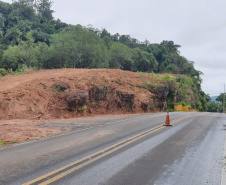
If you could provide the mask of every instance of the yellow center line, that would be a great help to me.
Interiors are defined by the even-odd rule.
[[[153,128],[136,135],[122,141],[113,145],[88,156],[74,162],[63,167],[48,173],[37,178],[28,182],[23,184],[24,185],[30,185],[39,181],[46,179],[45,181],[41,183],[38,184],[42,185],[46,185],[56,181],[57,180],[81,168],[97,160],[114,152],[138,140],[148,135],[149,134],[159,130],[165,128],[165,126],[161,125],[158,126]],[[177,122],[195,115],[196,114],[192,114],[190,115],[181,117],[172,121],[171,124],[173,124]],[[59,173],[59,174],[51,178],[50,177],[51,176],[58,173]],[[67,168],[71,168],[67,170],[66,171]],[[60,173],[60,171],[64,171],[62,172]],[[51,179],[49,179],[46,178],[50,178]],[[83,164],[78,164],[81,163]]]
[[[79,169],[85,166],[98,160],[99,159],[100,159],[116,151],[132,143],[148,135],[150,133],[143,135],[138,138],[135,139],[124,144],[119,146],[120,147],[115,148],[110,151],[106,152],[99,156],[84,163],[75,167],[60,174],[42,183],[39,184],[42,185],[47,185],[56,181],[62,178]],[[154,131],[156,131],[166,127],[163,126],[159,128]]]

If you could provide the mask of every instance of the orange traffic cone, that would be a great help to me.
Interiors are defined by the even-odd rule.
[[[167,110],[167,114],[165,124],[162,126],[172,126],[170,123],[169,112]]]

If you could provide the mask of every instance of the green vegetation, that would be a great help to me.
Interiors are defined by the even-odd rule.
[[[130,37],[129,35],[111,34],[105,29],[101,30],[96,29],[91,26],[85,27],[78,25],[74,26],[63,23],[59,20],[55,20],[52,15],[53,11],[51,8],[52,3],[48,0],[41,0],[37,1],[29,0],[17,0],[11,4],[0,1],[0,28],[1,32],[0,41],[0,68],[16,70],[19,65],[25,64],[26,66],[46,69],[59,68],[115,68],[132,71],[149,72],[187,74],[199,78],[201,72],[195,70],[193,63],[179,54],[178,46],[172,41],[164,41],[159,44],[150,44],[148,40],[141,42],[136,39]]]
[[[221,112],[222,114],[223,110],[223,106],[224,100],[223,102],[224,93],[220,93],[220,94],[216,99],[217,102],[214,101],[208,102],[208,111],[211,112]],[[224,106],[226,110],[226,101],[224,105]],[[226,98],[226,95],[225,96]]]
[[[179,104],[184,106],[188,105],[189,109],[196,109],[199,111],[207,111],[208,109],[208,103],[210,99],[209,95],[207,95],[202,91],[197,86],[195,81],[196,80],[191,77],[184,75],[177,76],[176,78],[171,75],[167,73],[164,73],[162,78],[157,78],[155,82],[151,81],[148,80],[144,78],[144,81],[140,84],[132,84],[132,86],[135,86],[147,89],[151,92],[158,95],[156,98],[160,101],[164,102],[166,100],[167,104],[167,108],[166,109],[171,111],[174,109],[174,105],[179,105]],[[151,72],[150,77],[155,76]]]
[[[181,101],[179,104],[183,106],[186,106],[187,105],[185,101]]]
[[[149,76],[156,79],[158,79],[158,76],[152,71],[151,75]]]
[[[60,86],[57,86],[55,89],[56,92],[62,92],[62,90]]]
[[[164,73],[164,75],[162,79],[166,81],[172,80],[171,79],[171,78],[169,74],[168,73]]]
[[[48,86],[45,84],[41,83],[41,86],[42,84],[45,90]]]
[[[211,112],[217,112],[221,110],[222,110],[221,107],[222,106],[219,106],[219,104],[213,101],[212,100],[209,104],[208,102],[208,111]],[[218,110],[219,107],[220,109]],[[222,112],[223,111],[221,111],[221,112]]]
[[[132,71],[139,71],[140,78],[145,78],[145,73],[151,73],[150,76],[158,80],[156,73],[160,73],[164,74],[161,80],[165,80],[165,84],[156,84],[152,85],[148,82],[141,84],[131,84],[134,86],[141,86],[154,92],[161,91],[168,88],[167,100],[169,109],[172,109],[173,104],[184,101],[193,108],[203,111],[207,111],[208,96],[202,91],[201,86],[202,79],[200,77],[202,73],[194,68],[194,62],[187,59],[180,55],[179,48],[181,47],[172,41],[163,41],[160,43],[151,43],[147,40],[142,42],[128,35],[112,34],[105,29],[99,30],[90,26],[86,27],[79,25],[74,26],[61,22],[59,19],[55,20],[53,16],[52,3],[50,0],[16,0],[11,4],[0,1],[0,76],[4,76],[8,74],[20,74],[30,70],[43,69],[66,68],[111,68]],[[176,79],[172,79],[171,74],[181,74]],[[190,96],[195,96],[191,101]],[[189,91],[193,90],[193,94]]]
[[[0,68],[0,76],[4,76],[8,74],[7,70],[3,69],[5,68]]]
[[[87,106],[85,105],[79,108],[78,109],[79,112],[83,113],[87,108]]]
[[[144,74],[141,72],[137,71],[137,75],[138,74],[140,78],[144,78]]]
[[[0,146],[2,146],[6,145],[6,141],[4,140],[0,140]]]
[[[215,99],[220,102],[221,102],[222,106],[224,102],[223,97],[224,99],[224,93],[220,93],[220,95]],[[225,96],[226,98],[226,93]]]

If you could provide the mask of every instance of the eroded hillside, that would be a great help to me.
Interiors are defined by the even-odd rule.
[[[15,76],[10,75],[0,78],[0,116],[1,120],[18,119],[45,119],[68,118],[93,114],[107,114],[126,113],[151,112],[164,110],[167,105],[167,98],[170,93],[178,91],[177,89],[180,88],[176,82],[171,81],[166,85],[164,79],[151,77],[151,74],[145,73],[138,73],[113,69],[61,69],[59,70],[43,70]],[[195,101],[195,97],[192,97],[193,92],[191,92],[189,97]],[[177,99],[179,96],[174,95]]]

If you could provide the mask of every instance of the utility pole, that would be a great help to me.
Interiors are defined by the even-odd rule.
[[[224,89],[223,102],[223,114],[225,111],[225,83],[224,85]]]

